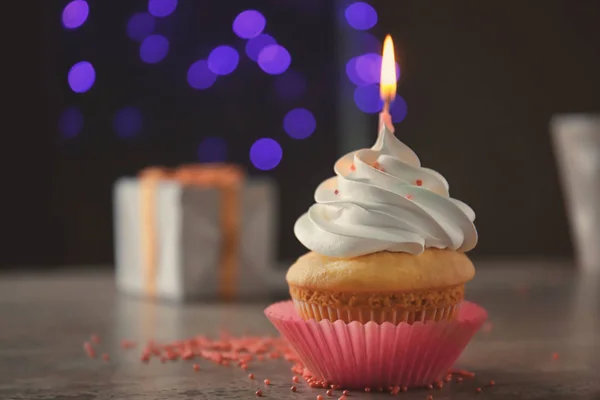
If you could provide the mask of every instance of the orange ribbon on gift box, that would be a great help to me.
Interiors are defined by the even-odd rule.
[[[240,191],[245,178],[243,170],[236,166],[230,165],[212,164],[214,165],[185,165],[173,170],[157,167],[149,167],[139,173],[141,201],[140,208],[142,225],[141,242],[143,258],[144,284],[146,294],[151,297],[156,297],[157,261],[158,255],[155,194],[158,185],[161,181],[170,180],[178,182],[182,185],[217,189],[221,197],[220,205],[219,222],[223,238],[220,253],[220,263],[218,273],[219,297],[224,300],[229,301],[235,297],[239,259]]]

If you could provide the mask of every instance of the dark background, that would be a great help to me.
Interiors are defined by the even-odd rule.
[[[77,31],[64,31],[59,16],[67,1],[11,2],[6,16],[28,15],[26,31],[20,24],[5,35],[4,80],[6,149],[3,192],[3,267],[112,263],[112,182],[121,175],[132,175],[146,165],[174,165],[195,160],[197,144],[206,133],[222,135],[230,142],[230,160],[246,165],[252,175],[260,175],[248,162],[248,149],[253,140],[265,136],[277,137],[284,149],[283,162],[269,174],[279,182],[281,195],[280,258],[289,260],[304,251],[292,234],[293,221],[312,203],[313,192],[319,182],[332,174],[333,161],[338,157],[337,95],[344,84],[344,70],[335,57],[337,12],[332,1],[180,1],[177,11],[156,29],[173,38],[169,56],[160,64],[150,66],[139,61],[137,44],[125,36],[126,21],[134,11],[144,11],[146,1],[89,1],[92,11],[85,25]],[[452,196],[467,202],[476,210],[480,242],[473,255],[534,256],[570,256],[571,245],[548,132],[548,123],[553,113],[598,111],[600,107],[600,1],[588,0],[487,1],[400,1],[369,0],[379,14],[379,23],[371,32],[381,39],[388,32],[393,35],[403,75],[398,90],[408,104],[408,118],[396,127],[399,136],[419,154],[423,165],[440,171],[450,182]],[[231,21],[241,10],[255,7],[267,16],[267,30],[292,52],[292,67],[308,76],[307,93],[293,104],[282,104],[271,95],[272,79],[242,56],[238,70],[207,92],[192,91],[177,75],[216,45],[229,43],[243,51],[243,43],[231,33]],[[111,133],[112,116],[119,107],[140,103],[153,121],[145,121],[140,139],[125,141]],[[310,138],[300,142],[287,138],[280,128],[281,115],[292,106],[310,107],[317,120],[317,131]],[[65,79],[70,65],[82,59],[92,59],[99,74],[93,89],[83,95],[72,94]],[[83,133],[67,142],[58,134],[57,121],[62,108],[77,103],[87,116]],[[376,117],[370,116],[371,136],[375,136]]]

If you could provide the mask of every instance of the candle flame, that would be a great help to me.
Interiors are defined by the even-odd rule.
[[[380,94],[383,100],[390,103],[395,98],[397,82],[395,61],[393,41],[390,35],[387,35],[384,42],[381,70],[380,83]]]

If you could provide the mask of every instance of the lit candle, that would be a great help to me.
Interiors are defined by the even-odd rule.
[[[384,104],[383,109],[380,115],[381,123],[385,123],[392,132],[394,131],[391,121],[391,116],[389,112],[390,104],[395,99],[397,83],[393,42],[391,36],[387,35],[384,42],[380,80],[380,94]]]

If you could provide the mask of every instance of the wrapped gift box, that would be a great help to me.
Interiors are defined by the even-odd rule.
[[[116,283],[121,291],[145,296],[171,300],[203,299],[228,300],[264,296],[268,293],[268,275],[274,266],[275,228],[277,209],[277,194],[274,184],[267,180],[247,180],[239,168],[227,165],[211,166],[186,166],[171,170],[151,168],[145,170],[136,178],[122,178],[115,183],[114,192]]]

